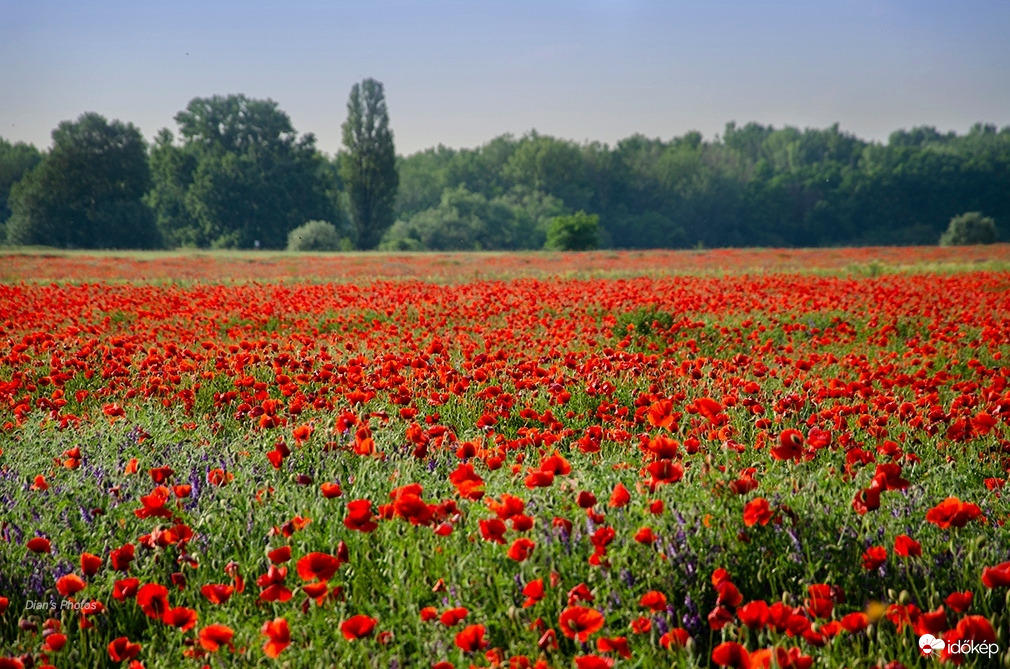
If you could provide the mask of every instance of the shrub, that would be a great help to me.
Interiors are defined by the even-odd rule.
[[[967,212],[952,218],[947,229],[940,238],[939,242],[940,246],[957,246],[995,243],[997,237],[997,232],[995,222],[993,218],[985,216],[980,212]]]
[[[599,247],[600,242],[599,219],[598,215],[591,214],[580,211],[572,215],[558,216],[552,219],[548,228],[547,239],[544,248],[553,250],[572,251],[591,250]]]
[[[287,251],[336,251],[341,249],[341,240],[334,225],[326,221],[312,220],[292,230],[288,236]]]

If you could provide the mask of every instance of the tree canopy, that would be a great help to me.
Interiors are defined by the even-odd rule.
[[[352,86],[343,125],[343,149],[333,158],[319,152],[312,134],[298,135],[277,102],[235,95],[194,98],[176,117],[178,131],[160,130],[149,148],[135,127],[90,113],[59,125],[49,152],[0,140],[0,232],[8,242],[80,247],[180,247],[285,248],[291,231],[309,221],[331,221],[343,249],[531,249],[545,246],[553,219],[582,212],[597,217],[596,240],[604,248],[935,244],[952,219],[964,212],[986,212],[997,241],[1010,229],[1010,128],[978,123],[966,133],[942,132],[931,126],[894,130],[886,143],[865,141],[834,126],[819,129],[728,123],[723,133],[707,140],[697,131],[666,139],[632,135],[612,145],[594,142],[579,143],[533,132],[520,136],[504,134],[474,148],[437,147],[397,158],[382,84],[372,78]]]
[[[53,133],[53,148],[41,161],[14,184],[10,191],[11,217],[7,224],[7,238],[14,244],[40,244],[68,248],[94,248],[111,247],[144,248],[161,246],[152,216],[142,199],[152,183],[145,142],[137,127],[116,120],[109,122],[98,113],[86,113],[74,121],[63,121]]]
[[[171,132],[164,130],[158,135],[150,159],[156,182],[147,200],[156,213],[159,228],[170,245],[229,248],[285,248],[291,230],[312,219],[341,221],[336,200],[337,183],[334,167],[317,152],[313,135],[297,136],[287,115],[272,100],[254,100],[241,95],[195,98],[176,118],[182,143],[177,145]]]
[[[394,220],[394,209],[399,181],[392,133],[382,83],[370,78],[352,86],[347,106],[348,117],[342,126],[344,152],[340,157],[340,174],[346,190],[350,218],[355,230],[358,248],[373,249]]]

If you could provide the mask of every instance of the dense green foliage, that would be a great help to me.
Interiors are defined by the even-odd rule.
[[[382,83],[370,78],[352,87],[347,107],[349,116],[342,126],[344,151],[340,157],[340,175],[345,185],[350,216],[356,235],[359,249],[372,249],[378,244],[384,231],[392,225],[394,220],[394,206],[398,184],[395,152]]]
[[[339,215],[332,190],[336,181],[333,167],[317,152],[313,135],[297,137],[286,114],[272,101],[251,100],[241,95],[195,99],[176,117],[183,143],[177,146],[171,132],[162,130],[150,155],[155,183],[148,199],[157,216],[158,226],[170,246],[190,246],[228,248],[285,248],[289,231],[309,219],[338,220]]]
[[[141,200],[151,184],[145,140],[135,126],[117,121],[109,122],[97,113],[86,113],[75,122],[65,121],[53,132],[54,147],[45,158],[29,171],[11,188],[9,202],[12,215],[6,226],[8,239],[15,244],[43,244],[65,247],[90,248],[114,247],[139,248],[160,246],[152,215]]]
[[[969,212],[952,218],[947,229],[940,239],[940,245],[945,246],[984,244],[990,244],[995,242],[997,238],[997,232],[995,221],[990,217],[984,216],[979,212]]]
[[[723,135],[708,142],[695,132],[667,141],[635,135],[610,147],[597,143],[578,144],[532,133],[520,138],[504,135],[476,149],[433,148],[402,159],[398,214],[402,221],[436,205],[444,190],[462,187],[491,199],[520,190],[554,196],[563,202],[566,214],[580,210],[599,215],[603,246],[616,248],[762,246],[825,246],[883,244],[935,244],[951,217],[967,210],[983,210],[998,221],[1010,218],[1010,129],[978,124],[966,135],[942,134],[929,127],[894,132],[886,144],[866,142],[833,126],[826,129],[775,128],[754,123],[741,126],[729,122]]]
[[[10,218],[9,194],[12,186],[41,161],[42,155],[36,147],[21,142],[13,144],[0,137],[0,243],[4,238],[6,221]]]
[[[550,224],[545,248],[553,250],[561,250],[580,251],[596,249],[599,245],[599,216],[581,211],[574,214],[555,217]]]
[[[126,219],[85,233],[86,244],[72,234],[78,219],[54,203],[105,197],[93,174],[78,180],[68,163],[46,159],[38,170],[28,170],[45,157],[32,147],[0,140],[0,227],[9,215],[7,192],[20,180],[49,199],[51,228],[8,224],[8,242],[66,246],[134,246],[284,248],[291,230],[310,219],[333,221],[340,236],[361,249],[422,250],[543,248],[551,219],[581,211],[599,217],[599,246],[607,248],[669,248],[746,246],[813,247],[821,246],[935,244],[954,215],[979,210],[998,222],[1010,220],[1010,127],[977,124],[964,135],[923,127],[893,132],[886,143],[868,142],[833,127],[816,129],[728,123],[723,134],[706,141],[697,131],[667,140],[634,135],[609,146],[598,142],[577,143],[531,132],[521,137],[502,135],[477,148],[455,149],[440,146],[397,159],[382,84],[368,78],[352,88],[344,130],[344,148],[335,158],[321,155],[311,134],[298,138],[287,115],[272,101],[253,100],[240,95],[194,99],[177,117],[180,138],[162,129],[148,153],[151,178],[144,201],[157,220],[157,235],[144,232],[148,214],[139,204],[110,216]],[[135,169],[122,167],[143,182],[148,168]]]
[[[337,228],[331,223],[324,221],[314,220],[296,228],[289,233],[287,251],[340,251],[341,241]]]

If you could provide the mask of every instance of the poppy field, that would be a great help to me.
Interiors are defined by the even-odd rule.
[[[361,255],[276,260],[154,257],[125,262],[112,256],[6,257],[0,294],[0,667],[264,667],[501,668],[831,667],[1010,666],[1010,511],[1003,496],[1010,458],[1010,249],[901,249],[901,270],[872,250],[808,252],[710,251],[723,266],[709,272],[692,252],[566,255],[563,266],[534,253],[487,258]]]

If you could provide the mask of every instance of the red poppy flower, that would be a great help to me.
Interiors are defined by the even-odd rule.
[[[721,643],[713,649],[712,656],[712,661],[719,666],[728,667],[733,667],[737,669],[749,669],[750,665],[748,653],[745,648],[738,643],[730,641]]]
[[[143,506],[133,512],[137,517],[142,519],[153,517],[170,518],[172,514],[165,506],[170,497],[171,491],[165,486],[158,486],[147,495],[141,496],[140,500]]]
[[[32,552],[38,554],[42,554],[51,552],[51,545],[49,539],[42,537],[34,537],[27,542],[26,545],[27,549]]]
[[[485,630],[484,625],[470,625],[457,634],[454,639],[455,645],[465,652],[475,652],[482,649],[488,645],[488,642],[484,640]]]
[[[725,606],[718,604],[708,614],[707,619],[709,627],[714,631],[718,631],[722,629],[727,625],[733,621],[734,617],[733,611]]]
[[[0,615],[3,615],[9,607],[9,599],[6,597],[0,596]]]
[[[114,570],[122,572],[129,571],[130,563],[134,560],[135,552],[134,544],[126,544],[117,549],[113,549],[110,553],[110,563]]]
[[[505,523],[498,517],[479,521],[478,525],[483,539],[487,541],[492,541],[501,544],[506,543],[503,535],[507,529]]]
[[[182,631],[186,631],[193,628],[197,621],[197,611],[184,607],[175,607],[166,611],[162,619],[165,624],[178,628]]]
[[[89,577],[95,575],[101,566],[102,564],[102,557],[85,552],[80,555],[80,561],[82,572]]]
[[[665,609],[667,604],[667,598],[663,593],[656,591],[649,591],[640,597],[639,605],[650,609],[657,612]]]
[[[371,501],[367,499],[361,499],[352,501],[347,504],[347,515],[344,519],[345,526],[349,529],[365,532],[370,532],[377,528],[377,524],[373,521],[373,517],[371,509],[372,505]]]
[[[550,471],[544,471],[537,469],[539,470],[531,470],[524,480],[524,483],[527,488],[532,489],[540,487],[550,487],[553,483],[555,474]]]
[[[460,497],[476,501],[480,499],[484,496],[484,480],[475,472],[472,464],[468,462],[462,463],[449,476],[450,481],[455,486]]]
[[[271,658],[277,658],[279,655],[291,642],[289,625],[285,618],[276,618],[271,621],[266,621],[261,628],[261,635],[266,636],[268,639],[263,648],[265,654]]]
[[[545,590],[544,586],[543,579],[537,579],[526,584],[523,589],[522,593],[526,598],[522,605],[523,608],[531,607],[541,600],[544,595]]]
[[[875,480],[869,488],[859,490],[854,497],[852,502],[852,506],[855,511],[861,515],[864,515],[870,511],[879,510],[881,489]]]
[[[559,623],[562,633],[568,637],[583,642],[587,641],[590,636],[601,629],[604,623],[604,617],[597,609],[579,606],[569,606],[560,614]]]
[[[963,502],[955,497],[948,497],[927,512],[926,520],[936,525],[941,529],[958,528],[965,526],[969,522],[981,516],[981,509],[976,504]]]
[[[610,658],[603,658],[596,655],[585,655],[583,656],[576,656],[574,659],[576,665],[576,669],[611,669],[614,665],[614,660]]]
[[[58,652],[64,647],[67,641],[66,635],[59,633],[52,633],[45,637],[45,642],[44,640],[43,650],[49,652]]]
[[[220,468],[209,470],[207,477],[208,483],[215,486],[225,486],[234,479],[234,474],[227,472]]]
[[[671,647],[680,648],[686,647],[689,640],[690,636],[686,629],[679,627],[670,630],[661,636],[659,640],[660,645],[666,649],[670,649]],[[645,628],[644,633],[650,631]],[[651,629],[651,621],[649,626]]]
[[[712,422],[716,422],[718,415],[722,412],[723,407],[720,403],[713,399],[708,397],[701,397],[696,400],[694,405],[698,412]]]
[[[739,607],[736,612],[741,622],[748,627],[755,629],[763,628],[767,624],[769,615],[769,608],[767,603],[763,600],[756,600]]]
[[[617,483],[613,490],[608,503],[610,507],[617,508],[621,508],[627,505],[631,498],[630,494],[626,487],[621,483]]]
[[[129,598],[136,596],[140,583],[138,578],[128,578],[115,581],[112,594],[113,598],[119,601],[124,601]]]
[[[150,583],[142,586],[137,592],[136,599],[138,605],[148,617],[156,619],[161,619],[170,607],[167,598],[168,590],[165,586],[154,583]]]
[[[650,632],[652,628],[652,621],[648,618],[644,616],[640,616],[631,621],[631,629],[634,634],[646,634]]]
[[[527,559],[535,547],[535,542],[522,536],[514,541],[508,550],[507,554],[510,559],[521,562]]]
[[[348,640],[354,640],[363,638],[371,635],[378,621],[368,616],[359,614],[352,617],[342,623],[340,627],[342,635]]]
[[[987,588],[1006,587],[1010,586],[1010,561],[991,567],[983,567],[981,578],[982,582]]]
[[[123,636],[115,639],[107,645],[107,651],[110,658],[113,662],[120,663],[135,658],[139,653],[141,649],[141,645],[130,641],[127,637]]]
[[[661,399],[649,406],[647,410],[647,418],[650,425],[659,428],[669,428],[675,423],[675,419],[673,415],[673,402],[668,399]]]
[[[440,622],[445,626],[450,627],[455,625],[464,619],[468,614],[468,610],[463,607],[459,607],[446,610],[440,617]]]
[[[225,584],[208,584],[201,587],[201,593],[210,603],[218,605],[226,603],[234,591],[233,586]]]
[[[658,538],[650,527],[644,526],[638,530],[634,536],[634,540],[639,543],[650,545],[656,542]]]
[[[646,468],[651,477],[650,485],[654,488],[659,485],[676,483],[682,479],[685,472],[684,467],[680,462],[676,462],[669,460],[659,460],[649,464]]]
[[[165,466],[154,468],[149,469],[149,474],[155,484],[162,484],[174,475],[174,471],[171,467]]]
[[[742,600],[742,596],[737,587],[728,579],[720,581],[715,587],[718,593],[717,603],[726,605],[731,607],[735,607],[740,604]]]
[[[578,585],[570,589],[567,595],[567,603],[570,606],[580,601],[593,602],[595,598],[588,586],[584,583],[579,583]],[[552,581],[552,587],[555,587]]]
[[[323,599],[329,590],[326,582],[314,582],[305,584],[301,587],[302,591],[311,598],[315,599],[321,604]]]
[[[921,557],[922,553],[921,545],[906,534],[901,534],[896,537],[894,545],[894,549],[896,554],[902,557]]]
[[[881,546],[872,546],[865,551],[862,555],[862,565],[865,570],[869,571],[873,571],[877,569],[886,562],[887,556],[887,552],[885,548]]]
[[[332,482],[324,482],[320,487],[323,497],[327,499],[331,499],[342,495],[342,490],[340,485]]]
[[[763,497],[759,497],[750,501],[745,505],[743,517],[745,526],[750,527],[758,524],[766,526],[773,516],[768,500]]]
[[[64,597],[72,596],[86,587],[85,581],[80,577],[74,574],[68,574],[57,579],[56,584],[57,591]]]
[[[312,426],[308,425],[301,425],[294,428],[293,432],[293,436],[297,442],[301,443],[310,438],[313,432]]]
[[[299,576],[305,581],[315,580],[326,582],[330,580],[341,565],[341,561],[337,558],[329,554],[320,552],[313,552],[301,558],[297,564],[297,571]]]
[[[597,651],[607,653],[613,652],[626,659],[631,658],[632,654],[628,645],[627,637],[620,636],[610,638],[606,637],[602,637],[597,640]]]
[[[201,629],[198,636],[201,647],[210,652],[215,652],[222,646],[227,646],[233,653],[235,650],[232,641],[235,632],[228,626],[221,624],[212,624]]]
[[[839,622],[844,629],[853,634],[863,631],[869,624],[869,619],[866,613],[860,612],[854,612],[842,617]]]
[[[973,593],[970,591],[952,592],[944,601],[947,606],[958,613],[965,613],[970,607],[973,600]]]
[[[947,614],[944,606],[939,606],[937,609],[926,612],[921,612],[917,618],[913,621],[914,632],[916,636],[921,636],[927,633],[939,637],[948,629],[947,624]]]
[[[808,593],[809,597],[806,602],[806,608],[810,615],[815,618],[830,618],[832,613],[835,602],[833,588],[827,584],[813,584],[808,587]]]
[[[775,460],[790,460],[799,461],[804,452],[803,445],[804,441],[802,433],[794,429],[786,429],[779,436],[779,445],[769,450],[772,456]]]
[[[257,585],[262,589],[259,598],[262,601],[272,602],[275,601],[285,602],[292,598],[292,593],[284,584],[287,572],[287,568],[274,565],[269,565],[267,573],[261,575],[257,580]]]

